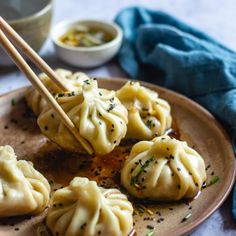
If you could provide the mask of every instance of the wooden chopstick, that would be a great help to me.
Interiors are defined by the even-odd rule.
[[[68,90],[65,84],[62,83],[58,77],[58,76],[49,66],[33,49],[29,46],[13,28],[0,16],[0,28],[4,33],[4,34],[8,36],[17,47],[36,65],[46,74],[47,74],[49,78],[53,80],[56,85],[63,91],[67,91]]]
[[[32,70],[26,62],[13,45],[4,34],[0,28],[0,43],[18,67],[26,76],[30,81],[33,85],[34,87],[40,94],[46,100],[56,112],[61,120],[74,136],[82,145],[89,154],[93,154],[93,150],[89,144],[85,139],[81,137],[77,129],[73,123],[64,111],[57,102],[44,85],[37,76]]]

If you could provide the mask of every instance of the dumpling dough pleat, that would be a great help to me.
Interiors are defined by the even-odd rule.
[[[81,72],[72,73],[71,71],[59,68],[59,69],[54,70],[60,80],[68,89],[68,91],[76,91],[81,90],[82,85],[84,80],[88,80],[89,78],[87,75]],[[30,87],[30,88],[26,90],[25,95],[26,100],[28,105],[32,110],[36,116],[38,116],[47,104],[46,100],[44,100],[38,92],[38,91],[33,88],[35,87]],[[52,94],[54,94],[62,92],[60,88],[45,74],[41,73],[39,77],[42,83],[47,87],[48,91]]]
[[[116,94],[122,103],[127,108],[128,112],[128,123],[127,138],[134,138],[140,140],[149,140],[157,136],[163,135],[166,129],[170,128],[172,120],[170,110],[170,106],[168,102],[158,97],[158,93],[142,86],[137,82],[128,81],[122,88],[118,90]]]
[[[186,142],[179,141],[168,136],[162,136],[155,138],[151,141],[142,141],[134,145],[128,158],[125,163],[121,173],[121,181],[123,186],[127,189],[129,193],[138,198],[142,198],[166,201],[179,200],[183,198],[193,198],[201,188],[206,179],[205,163],[201,156],[196,151],[189,147]]]
[[[27,214],[37,214],[43,211],[49,202],[50,186],[48,182],[42,174],[35,170],[31,162],[29,162],[22,160],[17,161],[14,151],[11,146],[1,146],[0,149],[0,213],[0,217],[4,217],[11,216]]]
[[[98,187],[95,181],[90,181],[86,178],[75,177],[68,186],[55,192],[52,199],[52,205],[49,209],[47,217],[47,225],[53,234],[53,235],[74,236],[93,236],[98,235],[121,236],[128,236],[133,227],[133,216],[132,218],[133,209],[132,204],[127,200],[126,196],[117,189],[105,189],[101,187]]]
[[[126,135],[128,118],[127,120],[127,111],[115,95],[115,92],[103,89],[99,89],[97,85],[97,81],[93,79],[85,81],[81,91],[73,94],[69,93],[59,94],[55,96],[58,102],[78,129],[79,132],[82,138],[89,142],[96,154],[106,154],[112,151],[114,147],[118,146],[122,138]],[[38,124],[42,132],[53,141],[63,148],[72,151],[76,151],[81,150],[81,145],[68,130],[49,106],[42,111],[42,112],[38,118]]]

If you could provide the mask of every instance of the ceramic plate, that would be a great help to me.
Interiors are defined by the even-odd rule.
[[[187,141],[189,145],[199,152],[205,160],[208,178],[207,183],[215,176],[220,177],[218,182],[202,190],[201,194],[193,201],[173,203],[158,203],[154,204],[142,203],[150,211],[143,213],[136,209],[139,213],[134,216],[136,234],[146,236],[150,231],[150,226],[154,226],[154,234],[159,236],[164,235],[182,235],[190,232],[214,212],[223,202],[229,193],[234,182],[235,168],[235,160],[233,151],[228,137],[223,129],[211,114],[194,102],[183,96],[166,89],[147,83],[143,83],[143,85],[157,91],[161,97],[169,101],[172,108],[172,115],[174,119],[176,129],[178,129],[180,139]],[[35,119],[29,111],[24,100],[23,95],[26,88],[23,88],[4,95],[0,97],[0,145],[12,145],[19,159],[24,159],[32,161],[36,169],[42,172],[48,179],[52,185],[53,191],[66,184],[76,175],[87,176],[84,170],[84,164],[89,157],[72,154],[60,152],[55,145],[48,141],[40,132]],[[31,235],[47,235],[43,221],[46,211],[37,217],[17,217],[0,220],[0,234],[5,236],[14,235],[26,236]],[[89,164],[97,166],[101,164],[103,169],[111,170],[113,180],[101,184],[107,186],[114,186],[119,185],[119,176],[115,173],[122,165],[122,161],[127,154],[125,146],[120,149],[113,152],[109,156],[96,158],[97,163]],[[99,82],[100,87],[117,90],[127,81],[123,79],[100,79]],[[90,177],[101,183],[97,177],[91,175]],[[136,207],[140,207],[139,203],[135,202],[131,199]],[[112,162],[113,159],[120,160],[117,164]],[[190,216],[187,220],[183,221],[186,216]]]

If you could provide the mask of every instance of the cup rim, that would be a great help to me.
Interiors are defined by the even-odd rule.
[[[18,24],[24,22],[28,22],[43,15],[49,10],[53,7],[52,6],[53,0],[48,0],[47,4],[40,10],[35,13],[31,15],[26,16],[18,19],[8,20],[6,21],[11,25]]]
[[[76,20],[67,20],[59,22],[56,26],[55,25],[51,31],[51,37],[54,43],[59,47],[66,49],[70,51],[87,52],[98,51],[106,49],[115,45],[121,41],[123,37],[123,33],[122,30],[116,23],[102,20],[92,19],[80,19]],[[64,26],[68,26],[68,29],[71,24],[84,23],[82,22],[101,23],[108,26],[117,32],[114,38],[110,41],[101,45],[97,46],[88,47],[84,47],[76,46],[77,47],[67,45],[60,42],[58,39],[57,29]]]

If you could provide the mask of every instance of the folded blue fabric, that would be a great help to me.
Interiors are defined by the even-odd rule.
[[[196,101],[206,108],[220,120],[230,135],[235,152],[236,150],[236,53],[221,44],[209,36],[193,28],[171,16],[163,12],[151,10],[140,7],[132,7],[123,10],[119,13],[115,20],[122,28],[124,32],[124,38],[122,47],[117,58],[120,65],[128,74],[131,78],[143,80],[163,86],[182,93]],[[236,187],[235,185],[233,201],[233,215],[236,220]]]

